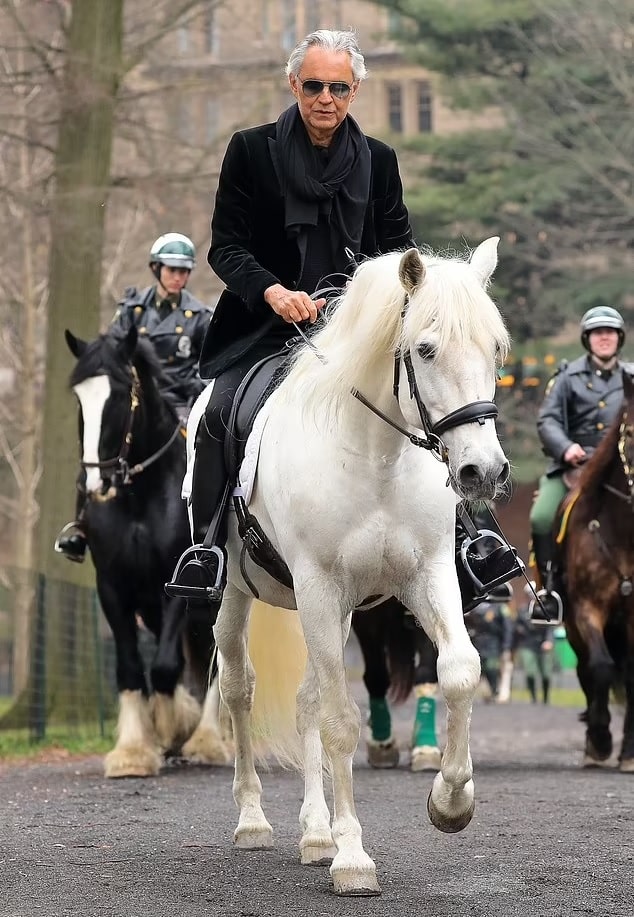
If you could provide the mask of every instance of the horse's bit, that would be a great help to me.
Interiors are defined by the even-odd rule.
[[[132,442],[132,432],[135,413],[140,403],[140,395],[141,387],[136,368],[131,366],[132,383],[130,393],[130,408],[119,453],[115,458],[96,462],[86,462],[81,459],[80,464],[83,469],[97,468],[101,471],[115,469],[111,486],[105,494],[87,494],[88,497],[99,502],[106,502],[117,495],[117,489],[131,484],[135,476],[141,473],[163,456],[173,443],[180,432],[181,426],[180,421],[167,442],[145,460],[130,467],[127,460]]]

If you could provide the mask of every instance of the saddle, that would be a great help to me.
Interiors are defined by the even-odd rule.
[[[248,511],[244,497],[236,487],[247,441],[259,412],[267,399],[283,379],[283,368],[290,355],[287,349],[264,358],[253,366],[243,379],[234,397],[225,435],[224,449],[227,481],[206,535],[202,543],[189,548],[180,556],[171,581],[164,586],[168,595],[199,599],[206,602],[217,602],[221,600],[226,574],[226,550],[218,544],[232,494],[238,522],[238,529],[243,545],[240,563],[242,575],[256,597],[258,592],[246,575],[244,560],[245,551],[259,565],[284,585],[292,588],[292,578],[288,568],[262,529],[257,519]],[[214,586],[202,585],[209,581],[209,566],[197,555],[201,548],[215,556]],[[184,584],[179,581],[185,565],[198,584]]]
[[[258,565],[283,585],[292,589],[293,581],[289,568],[272,544],[257,519],[248,509],[243,495],[236,487],[247,441],[259,411],[283,378],[283,368],[288,358],[288,350],[268,357],[256,364],[246,376],[237,391],[230,415],[225,438],[225,461],[233,495],[233,504],[236,514],[239,534],[243,542],[240,560],[241,574],[255,597],[259,597],[257,589],[246,573],[245,552]]]

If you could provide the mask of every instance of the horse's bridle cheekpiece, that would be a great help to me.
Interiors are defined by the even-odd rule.
[[[415,400],[421,423],[421,428],[425,435],[420,437],[394,421],[372,403],[356,388],[351,388],[351,394],[374,414],[403,435],[415,446],[428,450],[440,461],[449,464],[449,457],[447,447],[441,437],[443,433],[465,424],[476,422],[483,424],[486,419],[495,419],[498,415],[498,407],[493,401],[483,400],[472,402],[451,412],[433,424],[420,394],[409,349],[403,353],[399,348],[395,351],[394,366],[393,389],[394,396],[398,401],[401,360],[405,366],[411,398]],[[327,363],[325,358],[297,324],[293,323],[298,333],[305,343],[322,362]],[[406,292],[400,321],[405,319],[409,302],[409,296]]]
[[[105,502],[116,497],[120,488],[132,484],[134,477],[141,473],[165,454],[180,432],[181,425],[179,420],[174,431],[166,443],[145,460],[130,467],[128,458],[133,438],[133,426],[135,413],[140,403],[141,386],[136,368],[131,366],[130,408],[119,453],[115,458],[94,462],[88,462],[81,460],[80,464],[83,469],[97,468],[101,471],[106,471],[114,469],[111,479],[111,485],[105,493],[88,493],[86,498],[101,502]]]

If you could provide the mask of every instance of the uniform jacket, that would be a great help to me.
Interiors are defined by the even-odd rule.
[[[175,399],[183,403],[189,403],[198,395],[204,386],[198,373],[198,363],[207,327],[212,314],[210,308],[201,303],[185,289],[181,291],[179,303],[166,318],[162,319],[156,307],[156,285],[139,291],[135,287],[127,288],[113,319],[113,324],[117,324],[125,331],[134,323],[140,334],[149,337],[168,377],[174,385],[173,392]]]
[[[563,456],[569,446],[576,442],[590,454],[598,445],[607,429],[619,412],[623,400],[622,365],[618,362],[608,378],[603,377],[587,355],[579,358],[561,369],[548,386],[546,395],[538,416],[537,428],[544,452],[552,460],[545,473],[550,476],[562,473],[567,467],[563,460]]]
[[[235,133],[230,140],[221,169],[212,224],[211,245],[208,256],[209,265],[227,286],[219,300],[204,344],[200,367],[202,378],[214,378],[245,353],[279,321],[263,298],[265,289],[278,282],[288,289],[295,289],[300,275],[300,253],[296,239],[288,239],[284,227],[284,202],[276,171],[275,122]],[[378,140],[367,137],[371,158],[370,198],[364,221],[360,255],[370,256],[412,246],[412,236],[408,214],[402,199],[402,186],[394,150]]]

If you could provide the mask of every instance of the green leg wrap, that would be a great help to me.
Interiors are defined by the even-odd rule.
[[[373,741],[382,742],[387,741],[391,736],[391,717],[387,701],[383,698],[370,698],[370,721],[372,737]]]
[[[413,733],[412,747],[429,746],[437,746],[438,742],[436,734],[436,698],[428,696],[418,696]]]

